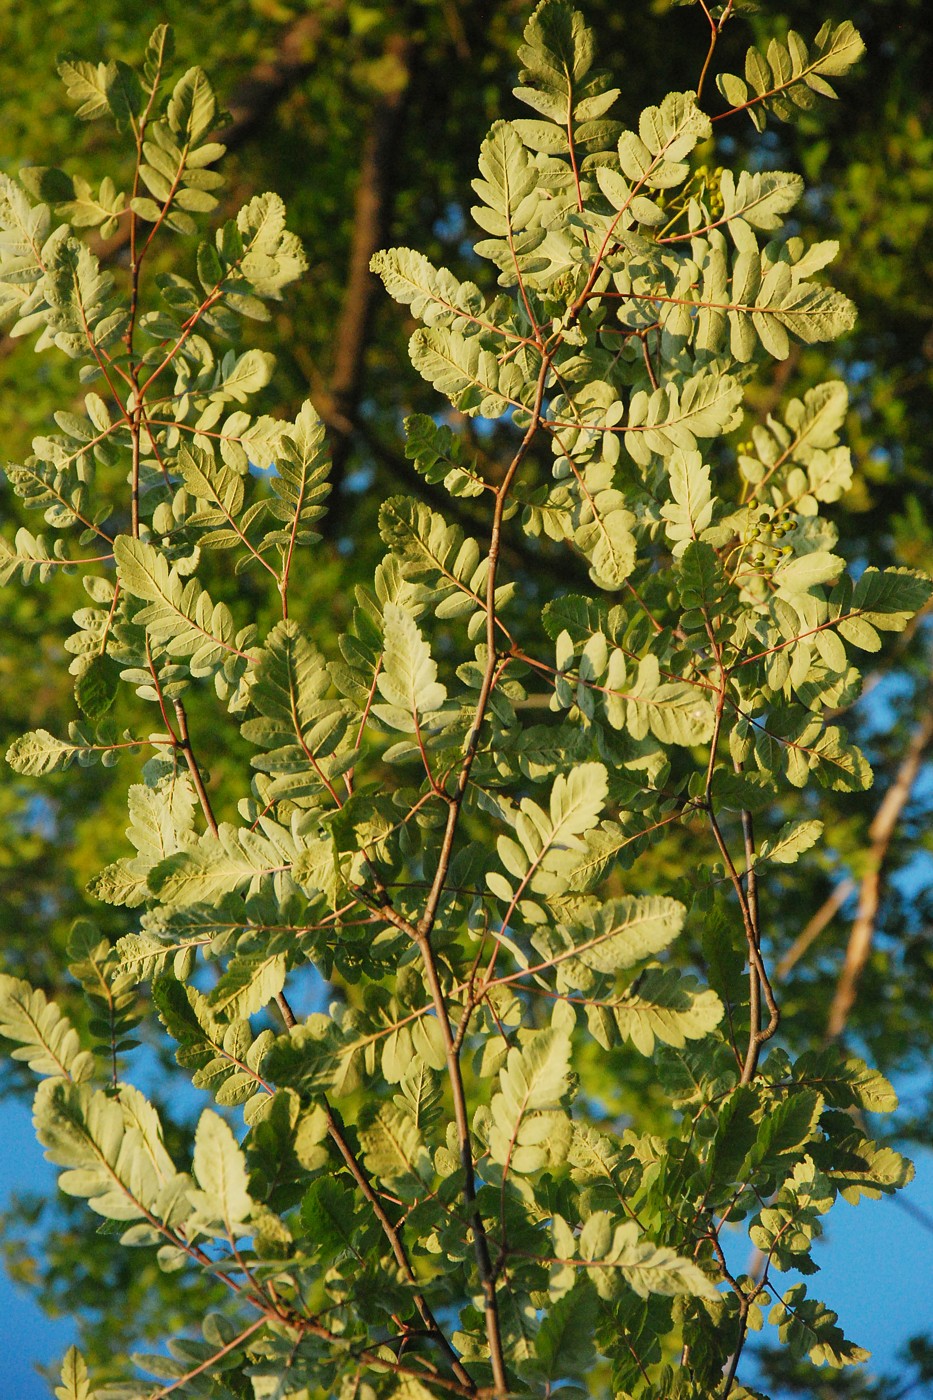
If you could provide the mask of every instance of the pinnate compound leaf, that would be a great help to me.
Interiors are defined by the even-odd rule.
[[[791,210],[802,197],[805,184],[798,174],[773,171],[752,172],[743,170],[736,179],[732,171],[727,169],[722,174],[720,189],[723,201],[723,220],[740,218],[754,228],[769,231],[777,230],[784,224],[783,216]]]
[[[762,841],[756,857],[756,864],[766,861],[782,864],[794,864],[802,854],[816,844],[822,834],[824,824],[818,820],[787,822],[775,839]]]
[[[95,1070],[93,1053],[82,1049],[78,1035],[71,1023],[54,1002],[49,1002],[41,989],[33,989],[28,982],[0,973],[0,1034],[15,1043],[16,1048],[9,1052],[14,1059],[25,1061],[34,1073],[45,1076],[63,1076],[77,1083],[87,1080]]]
[[[131,822],[126,834],[138,853],[134,859],[122,858],[100,871],[89,883],[88,891],[105,902],[135,907],[145,902],[149,895],[148,876],[153,867],[167,857],[192,844],[196,798],[188,776],[180,776],[154,788],[136,783],[129,788],[128,803]]]
[[[452,496],[477,497],[487,488],[483,478],[467,461],[463,440],[455,435],[446,424],[437,425],[427,414],[414,414],[405,419],[406,444],[405,455],[429,484],[442,483]]]
[[[419,373],[441,393],[448,397],[455,407],[468,415],[497,418],[506,413],[510,405],[510,396],[500,388],[500,367],[496,352],[484,347],[478,335],[464,335],[456,329],[432,326],[416,331],[412,336],[409,349],[412,362]]]
[[[814,1147],[814,1156],[827,1156],[824,1169],[841,1196],[852,1205],[862,1199],[877,1200],[883,1195],[893,1194],[914,1179],[915,1171],[913,1163],[890,1147],[875,1142],[858,1129],[851,1127],[851,1120],[833,1110],[824,1114],[823,1125],[832,1136],[832,1155],[820,1153],[818,1147]]]
[[[284,986],[287,963],[285,953],[264,954],[256,953],[233,957],[211,991],[207,1000],[215,1014],[238,1019],[252,1016],[277,996]]]
[[[269,478],[273,499],[265,503],[266,509],[283,527],[265,533],[259,547],[261,553],[277,546],[283,559],[283,573],[296,548],[316,543],[321,535],[311,527],[324,515],[326,500],[330,493],[330,457],[323,423],[310,401],[305,401],[295,421],[278,438],[274,461],[276,472]]]
[[[477,620],[484,621],[486,576],[488,565],[476,540],[463,534],[462,530],[426,505],[410,497],[392,497],[383,504],[379,517],[380,532],[398,565],[404,581],[415,583],[418,598],[432,603],[439,617],[470,616],[470,629],[476,624],[478,612],[484,615]],[[496,588],[496,607],[500,612],[514,591],[514,585],[506,584]]]
[[[808,1257],[814,1240],[823,1233],[819,1218],[831,1208],[836,1194],[832,1183],[815,1165],[811,1157],[806,1156],[795,1168],[770,1204],[763,1208],[748,1230],[751,1240],[779,1269],[796,1268],[799,1272],[813,1273],[817,1267]]]
[[[195,577],[185,581],[154,546],[142,540],[120,535],[113,544],[120,580],[124,589],[135,597],[148,602],[149,606],[136,613],[134,622],[144,625],[152,638],[164,644],[170,655],[187,658],[192,676],[209,676],[234,661],[243,671],[253,655],[246,650],[253,640],[255,628],[250,626],[237,632],[230,610],[225,603],[214,604]]]
[[[373,706],[373,712],[395,728],[413,733],[421,717],[439,709],[446,699],[446,688],[437,681],[437,668],[431,656],[429,645],[409,612],[398,604],[387,604],[384,610],[385,651],[382,670],[376,682],[386,704]]]
[[[278,194],[267,192],[250,199],[238,212],[235,223],[236,239],[241,249],[238,255],[238,273],[247,283],[249,291],[262,298],[279,299],[284,288],[298,279],[308,266],[299,238],[285,228],[286,212],[284,203]],[[223,248],[225,229],[217,233],[218,245]],[[233,277],[231,284],[238,293],[241,284]]]
[[[509,122],[500,120],[494,123],[481,148],[479,163],[482,178],[472,181],[473,188],[483,203],[470,211],[478,224],[496,238],[506,239],[511,246],[514,234],[525,229],[539,202],[538,189],[540,178],[538,170],[516,130]]]
[[[662,507],[661,515],[665,522],[666,534],[673,544],[672,552],[675,558],[680,557],[691,541],[697,541],[712,521],[713,507],[709,467],[704,464],[700,453],[677,450],[671,456],[668,462],[672,500]]]
[[[635,680],[626,684],[617,696],[612,692],[613,666],[609,671],[610,686],[606,704],[608,720],[616,728],[626,728],[633,738],[641,740],[650,732],[664,744],[691,746],[705,741],[712,731],[713,711],[706,690],[695,685],[679,681],[661,681],[659,664],[656,656],[650,653],[641,659]],[[693,550],[709,547],[690,543],[682,558],[687,559]],[[621,653],[615,651],[612,659],[621,658]],[[626,703],[615,703],[617,697]]]
[[[697,990],[696,980],[691,976],[682,976],[672,969],[649,969],[638,981],[635,988],[621,1000],[612,1004],[612,1014],[620,1037],[630,1039],[635,1048],[645,1055],[653,1054],[656,1041],[676,1047],[683,1046],[687,1040],[700,1039],[716,1027],[723,1017],[723,1006],[718,996],[711,989]]]
[[[277,783],[270,796],[294,783],[305,789],[309,783],[312,791],[325,786],[329,768],[340,762],[350,714],[346,702],[334,697],[327,664],[296,623],[290,619],[276,625],[266,639],[250,673],[249,699],[260,717],[247,720],[240,729],[246,739],[269,753],[253,757],[253,766],[276,776]]]
[[[523,66],[519,75],[521,86],[514,89],[517,97],[554,122],[566,125],[576,95],[582,96],[581,89],[590,72],[595,54],[595,36],[584,20],[582,13],[566,0],[552,0],[536,7],[524,30],[524,44],[519,48],[518,57]],[[594,73],[589,81],[599,80]]]
[[[590,576],[598,586],[611,591],[620,588],[635,568],[637,553],[637,544],[632,528],[636,520],[630,511],[619,507],[616,492],[608,491],[596,496],[588,506],[587,515],[593,515],[575,528],[573,541],[590,562]],[[607,505],[603,497],[610,497]]]
[[[710,119],[698,108],[694,93],[669,93],[658,107],[649,107],[643,111],[639,120],[639,136],[653,155],[663,155],[668,161],[680,161],[701,141],[708,139],[712,129]]]
[[[717,86],[733,108],[746,108],[757,130],[764,130],[766,112],[786,121],[792,120],[800,112],[813,106],[817,96],[833,99],[837,94],[827,79],[846,74],[866,50],[858,32],[849,20],[837,24],[827,20],[816,35],[811,48],[795,30],[788,30],[786,44],[772,38],[765,54],[753,47],[747,52],[743,79],[734,74],[722,73],[717,78]]]
[[[565,1032],[552,1027],[536,1032],[521,1049],[513,1046],[499,1075],[499,1091],[491,1102],[490,1156],[492,1161],[523,1174],[536,1171],[547,1165],[556,1165],[566,1157],[570,1140],[570,1122],[561,1106],[569,1088],[571,1041]]]
[[[247,1219],[253,1207],[248,1188],[248,1176],[245,1157],[228,1123],[211,1109],[202,1112],[196,1131],[193,1164],[193,1171],[199,1190],[190,1192],[190,1198],[198,1217],[199,1223],[220,1225],[228,1234]]]
[[[75,1346],[71,1346],[66,1353],[61,1368],[61,1384],[57,1386],[54,1393],[57,1400],[95,1400],[95,1394],[90,1387],[88,1371],[83,1357]]]
[[[42,584],[47,581],[58,571],[72,573],[75,567],[69,563],[64,543],[61,539],[55,540],[50,547],[47,537],[42,534],[36,534],[21,526],[16,532],[12,546],[4,537],[0,536],[0,585],[4,585],[19,573],[24,583],[29,584],[36,576]],[[25,468],[11,467],[11,479],[17,483],[23,482],[29,474]]]
[[[258,887],[267,879],[284,873],[297,859],[297,849],[283,828],[275,828],[275,840],[259,831],[221,823],[216,837],[206,833],[195,846],[189,846],[159,862],[149,874],[149,888],[164,903],[187,905],[202,902],[214,902],[246,885]],[[266,822],[265,831],[273,830],[272,826]]]
[[[798,1357],[807,1356],[816,1364],[826,1364],[837,1367],[859,1364],[869,1359],[871,1353],[847,1340],[842,1331],[836,1324],[838,1315],[818,1300],[807,1297],[806,1284],[795,1284],[775,1303],[769,1314],[769,1321],[778,1327],[781,1341],[788,1345],[793,1355]]]
[[[718,1296],[713,1284],[696,1264],[677,1255],[673,1249],[655,1244],[643,1236],[637,1223],[631,1219],[615,1225],[608,1211],[596,1211],[585,1223],[579,1244],[580,1257],[601,1266],[587,1270],[601,1298],[610,1300],[618,1296],[622,1279],[641,1297],[658,1294],[670,1296],[687,1295],[713,1300]]]
[[[270,1047],[274,1037],[268,1031],[254,1037],[249,1021],[244,1019],[225,1020],[215,1015],[207,997],[190,984],[184,984],[171,975],[159,975],[152,983],[152,998],[167,1032],[178,1042],[176,1061],[191,1073],[194,1087],[207,1089],[224,1105],[243,1103],[260,1090],[267,1101],[268,1095],[257,1073],[257,1067]]]
[[[615,1261],[629,1286],[641,1296],[656,1294],[671,1296],[685,1295],[712,1300],[719,1297],[715,1287],[698,1266],[689,1260],[677,1255],[674,1250],[637,1239],[637,1225],[633,1222],[627,1222],[616,1229],[627,1233],[625,1240],[617,1238],[614,1246],[618,1253]]]
[[[161,1129],[156,1112],[135,1089],[123,1085],[117,1097],[60,1078],[44,1080],[38,1089],[34,1106],[34,1128],[49,1160],[65,1168],[59,1184],[66,1193],[87,1198],[91,1209],[110,1219],[131,1221],[144,1218],[152,1210],[174,1175],[174,1167],[163,1146]]]
[[[865,569],[854,586],[850,608],[862,621],[879,630],[902,631],[907,624],[928,602],[933,586],[929,577],[916,571],[903,568],[878,569],[871,567]]]
[[[558,774],[552,788],[549,805],[551,828],[554,837],[565,843],[583,835],[595,825],[606,801],[608,778],[604,764],[588,763],[576,767],[568,774]]]
[[[412,314],[427,325],[451,325],[460,320],[471,322],[484,307],[484,299],[473,283],[460,284],[446,268],[435,268],[422,253],[408,248],[397,247],[375,253],[369,268],[380,277],[390,295],[401,304],[410,305]]]
[[[11,743],[5,758],[15,772],[28,776],[43,776],[52,772],[65,771],[75,763],[83,767],[99,762],[106,767],[113,766],[121,751],[132,750],[138,751],[138,745],[128,733],[121,739],[114,728],[105,721],[93,731],[86,726],[73,722],[69,726],[69,736],[66,741],[42,729],[22,735]]]
[[[885,1076],[854,1055],[843,1058],[835,1050],[812,1050],[806,1052],[795,1061],[793,1073],[797,1081],[818,1091],[829,1106],[843,1110],[860,1109],[865,1112],[891,1113],[898,1107],[898,1096]]]
[[[712,438],[736,424],[743,391],[740,381],[735,376],[701,371],[679,386],[675,381],[650,393],[640,390],[633,394],[630,402],[625,443],[627,451],[640,465],[649,466],[652,452],[667,459],[677,447],[688,452],[696,451],[697,438]]]
[[[166,113],[169,128],[181,145],[196,147],[209,132],[215,121],[217,113],[216,99],[210,81],[202,68],[195,66],[188,69],[175,85]]]
[[[102,62],[94,64],[71,54],[64,54],[59,61],[58,71],[64,83],[68,98],[77,105],[76,115],[83,120],[92,120],[107,114],[110,109],[107,97],[108,84],[112,75],[112,66]]]
[[[528,883],[532,892],[551,898],[567,889],[584,847],[582,837],[595,827],[608,795],[608,776],[604,764],[584,762],[566,774],[558,774],[552,787],[548,812],[530,798],[523,798],[515,815],[515,830],[518,841],[502,835],[496,843],[500,862],[510,874]],[[511,887],[495,872],[488,876],[488,884],[507,901],[511,900]]]
[[[765,1113],[758,1126],[756,1139],[738,1170],[737,1179],[741,1181],[760,1178],[762,1174],[770,1174],[785,1166],[789,1157],[797,1152],[813,1138],[824,1103],[821,1095],[809,1088],[796,1090],[781,1102],[767,1105]]]
[[[807,554],[798,555],[780,563],[774,571],[774,584],[781,594],[788,597],[808,592],[811,588],[837,579],[844,569],[844,559],[827,551],[815,551]]]
[[[628,968],[668,946],[680,933],[686,913],[684,906],[674,899],[658,896],[638,898],[626,896],[612,900],[566,930],[574,943],[574,956],[590,968],[600,973],[615,973]]]
[[[413,1117],[393,1102],[382,1106],[372,1123],[359,1133],[366,1168],[373,1177],[407,1196],[416,1198],[433,1179],[431,1159],[420,1130]]]
[[[697,107],[694,93],[669,93],[660,105],[646,108],[640,116],[638,136],[629,131],[623,132],[618,141],[619,161],[623,172],[633,184],[654,189],[671,188],[683,182],[690,170],[683,160],[700,141],[707,139],[711,131],[710,119]]]
[[[837,791],[864,791],[872,786],[873,772],[864,755],[857,746],[847,743],[845,733],[837,726],[828,726],[813,746],[811,764],[817,780],[821,786]]]

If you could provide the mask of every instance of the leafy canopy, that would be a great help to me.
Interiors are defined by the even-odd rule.
[[[82,398],[7,476],[47,529],[2,544],[2,578],[47,586],[76,570],[88,595],[66,643],[80,718],[63,739],[41,729],[18,737],[6,757],[22,777],[146,754],[128,798],[132,849],[91,882],[97,900],[138,912],[115,948],[84,923],[73,932],[74,972],[92,1005],[84,1039],[53,1002],[18,978],[0,983],[0,1030],[37,1076],[36,1131],[66,1190],[111,1223],[115,1245],[155,1251],[160,1269],[219,1279],[227,1304],[136,1366],[151,1375],[94,1388],[79,1354],[66,1357],[59,1396],[127,1400],[165,1394],[283,1396],[571,1395],[748,1396],[735,1378],[748,1330],[768,1320],[794,1354],[841,1366],[865,1357],[802,1283],[783,1290],[774,1273],[815,1270],[809,1251],[835,1201],[896,1191],[912,1167],[862,1130],[863,1114],[895,1107],[883,1076],[834,1050],[792,1058],[782,1047],[759,884],[822,840],[818,818],[769,822],[774,796],[809,814],[819,788],[860,792],[872,770],[832,714],[859,693],[858,657],[908,625],[932,591],[922,573],[869,567],[852,580],[826,512],[850,484],[843,383],[823,384],[758,426],[730,470],[713,469],[711,448],[743,423],[745,391],[762,363],[846,332],[854,308],[819,276],[835,251],[786,232],[803,183],[792,173],[700,170],[715,122],[693,91],[670,93],[626,129],[585,19],[564,0],[543,0],[527,24],[517,96],[535,115],[494,124],[478,157],[475,253],[493,272],[464,283],[411,248],[379,252],[372,267],[415,320],[411,362],[460,415],[510,423],[514,454],[495,476],[443,420],[410,417],[406,452],[429,484],[486,506],[482,539],[414,497],[385,501],[379,519],[385,553],[343,633],[322,653],[288,605],[294,573],[312,568],[329,484],[323,426],[309,403],[289,423],[250,411],[275,370],[269,354],[239,347],[245,321],[264,319],[306,266],[276,195],[258,196],[206,237],[221,185],[217,98],[200,67],[170,80],[171,33],[156,29],[142,67],[65,57],[60,71],[79,118],[112,120],[136,154],[131,190],[34,167],[1,182],[0,287],[12,332],[78,362]],[[745,79],[720,78],[726,100],[761,124],[827,97],[862,47],[847,23],[748,54]],[[182,1069],[217,1102],[199,1116],[190,1157],[173,1149],[158,1111],[121,1073],[141,1018],[155,1015]],[[235,810],[217,815],[185,707],[204,693],[253,754]],[[594,1042],[619,1070],[647,1057],[667,1108],[664,1134],[620,1126],[585,1078]],[[505,562],[509,541],[544,537],[581,562],[578,587],[535,609]],[[250,613],[249,594],[212,601],[218,566],[231,557],[281,613],[271,626]],[[678,830],[697,852],[693,877],[671,889],[645,853]],[[756,1276],[733,1276],[719,1241],[725,1223],[743,1222],[763,1261]],[[108,272],[80,230],[113,228],[129,222],[129,269]],[[151,272],[150,249],[167,233],[191,240],[190,277]],[[291,999],[311,964],[328,986],[315,1009],[296,1016]],[[551,477],[541,485],[526,470],[539,441],[550,449]]]

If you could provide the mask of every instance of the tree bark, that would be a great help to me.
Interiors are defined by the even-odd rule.
[[[881,895],[882,870],[901,815],[909,799],[923,760],[924,753],[933,738],[933,711],[930,707],[931,693],[927,701],[927,711],[914,733],[894,780],[879,807],[869,829],[870,846],[867,867],[861,882],[858,907],[850,935],[843,966],[828,1015],[826,1037],[828,1041],[836,1040],[843,1032],[856,997],[860,981],[871,952]]]
[[[400,83],[374,103],[365,138],[354,204],[353,228],[342,308],[336,329],[333,366],[326,398],[319,407],[331,430],[334,488],[338,489],[346,469],[356,417],[362,395],[366,352],[378,282],[368,266],[374,253],[387,244],[394,207],[396,153],[399,147],[416,53],[415,45],[407,35],[396,33],[387,38],[385,54],[395,60],[401,75]]]

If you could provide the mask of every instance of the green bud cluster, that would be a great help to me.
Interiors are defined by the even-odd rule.
[[[724,205],[721,190],[721,181],[724,171],[722,166],[711,167],[704,163],[697,167],[694,173],[694,178],[699,186],[701,195],[704,199],[710,213],[716,218],[724,212]]]
[[[743,545],[754,544],[758,546],[747,555],[753,564],[759,565],[774,564],[778,558],[793,554],[792,545],[782,543],[784,537],[793,532],[797,524],[796,518],[787,505],[773,508],[754,500],[747,507],[747,522],[742,541]]]

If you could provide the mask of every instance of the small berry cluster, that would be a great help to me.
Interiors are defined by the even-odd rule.
[[[779,543],[785,536],[795,529],[796,523],[788,507],[772,508],[752,500],[747,509],[748,523],[743,544],[758,546],[749,552],[749,560],[757,565],[764,564],[768,558],[768,549],[784,557],[793,552],[791,545]]]
[[[712,168],[705,164],[700,164],[693,173],[693,180],[698,184],[700,197],[704,199],[709,212],[713,217],[717,217],[724,212],[724,204],[721,192],[721,179],[725,169],[721,165]]]

